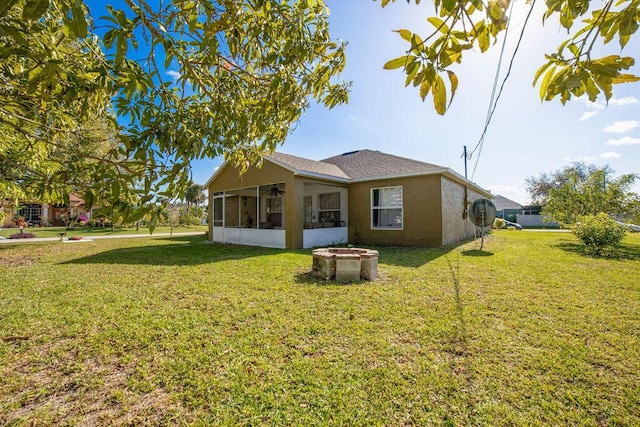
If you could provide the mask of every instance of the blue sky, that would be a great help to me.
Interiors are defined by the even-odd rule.
[[[405,28],[424,35],[433,30],[426,18],[433,15],[433,2],[424,1],[418,6],[399,0],[383,9],[378,0],[327,0],[331,13],[331,31],[333,38],[348,41],[346,69],[342,78],[353,81],[349,104],[328,110],[320,106],[311,106],[279,151],[318,160],[344,152],[367,148],[450,167],[463,176],[464,164],[461,157],[464,144],[471,151],[478,143],[484,124],[498,61],[501,41],[487,53],[471,52],[454,69],[460,80],[458,91],[451,107],[445,116],[436,115],[429,97],[423,104],[415,87],[404,88],[405,75],[401,70],[387,71],[382,68],[385,62],[404,53],[407,44],[392,30]],[[535,71],[544,62],[544,53],[551,53],[567,34],[552,18],[543,28],[540,23],[544,3],[540,1],[526,29],[509,78],[490,125],[479,158],[477,151],[469,162],[469,175],[478,185],[521,203],[530,201],[525,189],[525,178],[561,168],[576,160],[601,165],[609,164],[619,174],[640,172],[640,83],[620,85],[614,89],[614,96],[606,107],[603,101],[593,104],[583,100],[570,101],[563,107],[558,100],[542,104],[532,82]],[[513,2],[514,11],[505,53],[503,69],[511,58],[528,7],[523,0]],[[204,184],[223,160],[218,158],[196,161],[193,165],[194,181]],[[640,50],[640,42],[637,34],[622,53],[631,56]],[[619,53],[617,39],[610,43],[610,53]],[[637,64],[631,72],[640,74]],[[640,193],[640,183],[633,189]]]

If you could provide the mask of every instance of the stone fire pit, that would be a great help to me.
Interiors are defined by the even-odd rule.
[[[322,248],[313,250],[313,275],[329,280],[334,279],[338,281],[345,282],[364,280],[375,280],[378,275],[377,269],[378,261],[378,251],[358,248]]]

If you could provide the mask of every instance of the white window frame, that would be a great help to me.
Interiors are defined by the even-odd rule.
[[[317,195],[318,199],[318,222],[323,215],[323,213],[328,212],[337,212],[337,220],[334,222],[340,222],[342,215],[342,200],[341,193],[338,189],[338,191],[334,191],[330,192],[320,193]],[[335,195],[337,194],[338,209],[322,209],[322,204],[321,200],[322,196]]]
[[[225,206],[224,193],[220,192],[215,194],[213,198],[212,215],[212,223],[213,227],[224,227],[225,221]],[[216,215],[217,211],[216,207],[216,203],[217,199],[221,201],[220,206],[220,219],[216,220]]]
[[[397,185],[393,186],[379,187],[371,188],[370,193],[370,205],[371,221],[370,225],[372,230],[385,230],[402,231],[404,227],[404,206],[403,185]],[[400,227],[392,227],[374,226],[374,210],[380,210],[391,209],[395,210],[400,209],[400,218],[401,220]],[[385,189],[399,189],[400,191],[401,206],[374,206],[374,191],[379,190],[383,190]]]

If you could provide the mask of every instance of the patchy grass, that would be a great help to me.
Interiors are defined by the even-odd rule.
[[[140,227],[137,231],[135,227],[127,228],[116,228],[112,230],[108,228],[77,227],[69,229],[62,227],[30,227],[23,230],[34,234],[38,238],[42,238],[59,237],[60,232],[67,233],[67,236],[80,236],[84,237],[132,234],[149,235],[149,230],[145,227]],[[173,233],[188,232],[206,232],[209,228],[206,226],[193,226],[173,227]],[[19,232],[18,228],[0,228],[0,237],[6,237]],[[165,233],[170,233],[171,227],[158,227],[154,230],[154,234]]]
[[[487,238],[483,252],[475,242],[439,250],[380,248],[380,279],[372,283],[334,284],[312,278],[310,251],[290,251],[204,244],[201,236],[97,241],[80,245],[42,244],[0,247],[0,424],[147,424],[188,423],[222,425],[640,425],[640,235],[629,235],[619,251],[604,257],[592,257],[581,251],[577,238],[569,234],[500,231]]]

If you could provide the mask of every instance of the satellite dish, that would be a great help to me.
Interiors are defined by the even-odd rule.
[[[491,201],[487,199],[477,199],[471,205],[469,218],[476,226],[481,227],[486,227],[492,225],[496,217],[496,213],[497,213],[495,205]]]
[[[482,229],[482,236],[480,249],[482,249],[484,244],[484,233],[485,227],[492,225],[496,217],[496,213],[497,213],[495,205],[488,199],[477,199],[471,205],[469,218],[474,224]]]

